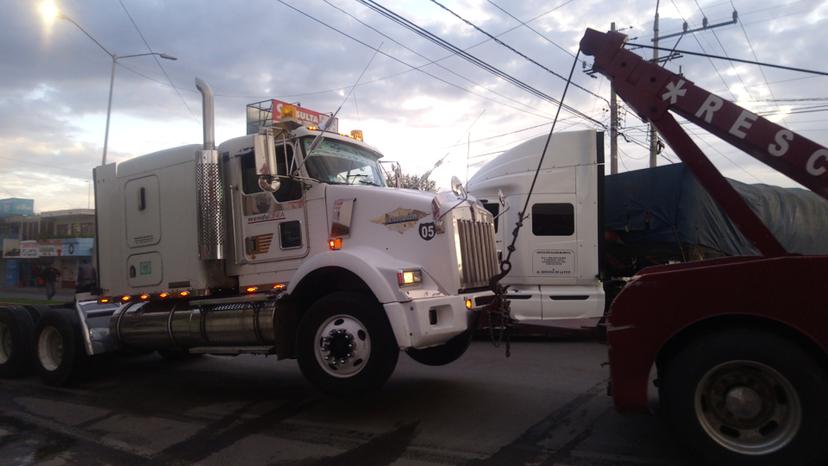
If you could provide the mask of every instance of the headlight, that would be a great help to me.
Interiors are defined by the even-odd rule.
[[[400,287],[417,285],[422,283],[422,271],[418,269],[413,269],[411,270],[405,270],[397,272],[398,284]]]

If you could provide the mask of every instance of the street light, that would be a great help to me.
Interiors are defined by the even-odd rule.
[[[102,50],[111,57],[112,62],[108,101],[105,134],[102,159],[102,165],[106,165],[106,160],[108,145],[108,137],[110,122],[112,100],[113,94],[116,65],[118,60],[137,57],[154,55],[167,60],[177,60],[177,57],[164,53],[152,52],[124,55],[117,55],[111,52],[75,21],[60,10],[52,0],[45,0],[40,4],[39,9],[42,16],[47,23],[52,23],[56,19],[64,19],[71,23],[75,26],[98,46]]]

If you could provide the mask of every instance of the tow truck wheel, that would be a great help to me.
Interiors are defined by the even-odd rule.
[[[2,306],[0,310],[0,377],[8,378],[23,375],[29,370],[33,346],[34,324],[30,315],[25,309],[14,306]]]
[[[36,369],[43,382],[49,385],[58,386],[67,385],[83,368],[88,357],[83,346],[80,328],[70,309],[53,309],[42,314],[35,333],[36,337],[35,341]]]
[[[799,346],[783,338],[767,333],[745,330],[719,333],[696,341],[681,352],[661,369],[660,402],[662,412],[682,439],[713,464],[775,465],[788,464],[807,465],[824,463],[828,457],[828,447],[825,441],[828,436],[828,403],[824,395],[828,390],[828,372]]]
[[[398,346],[389,323],[382,308],[374,299],[362,294],[350,292],[336,292],[320,299],[311,306],[302,319],[298,329],[296,346],[298,363],[304,375],[320,390],[332,395],[343,396],[359,395],[377,390],[388,380],[396,365],[399,354]]]
[[[405,352],[414,360],[422,364],[432,366],[440,366],[448,364],[460,358],[470,346],[472,339],[472,330],[467,330],[451,339],[443,345],[422,349],[409,348]]]

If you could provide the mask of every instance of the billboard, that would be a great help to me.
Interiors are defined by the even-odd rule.
[[[12,198],[7,198],[5,199],[0,199],[0,218],[2,218],[19,215],[33,215],[34,211],[34,199]]]
[[[92,254],[92,250],[94,246],[94,238],[74,238],[70,239],[63,239],[60,249],[60,256],[85,257],[90,257]]]
[[[273,123],[277,123],[283,118],[291,118],[296,120],[303,125],[312,125],[322,129],[330,118],[331,120],[331,115],[322,113],[280,100],[272,99],[272,113]],[[338,132],[338,119],[334,117],[328,130],[332,132]]]
[[[72,238],[68,239],[40,240],[31,240],[21,241],[9,239],[2,240],[2,257],[7,258],[22,258],[29,259],[41,257],[91,257],[94,246],[94,238]]]

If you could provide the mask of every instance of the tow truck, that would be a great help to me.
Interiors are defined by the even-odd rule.
[[[828,276],[828,256],[790,254],[681,127],[671,112],[705,129],[828,200],[828,149],[794,132],[699,87],[684,76],[678,75],[625,49],[626,35],[612,31],[604,33],[589,28],[580,42],[582,52],[594,58],[594,70],[610,79],[619,96],[644,120],[653,122],[659,133],[760,254],[752,257],[733,257],[646,268],[634,275],[613,301],[609,312],[607,333],[611,379],[610,387],[616,408],[624,413],[649,410],[648,385],[654,368],[660,410],[680,438],[713,464],[784,465],[824,464],[828,457],[828,301],[822,293]]]

